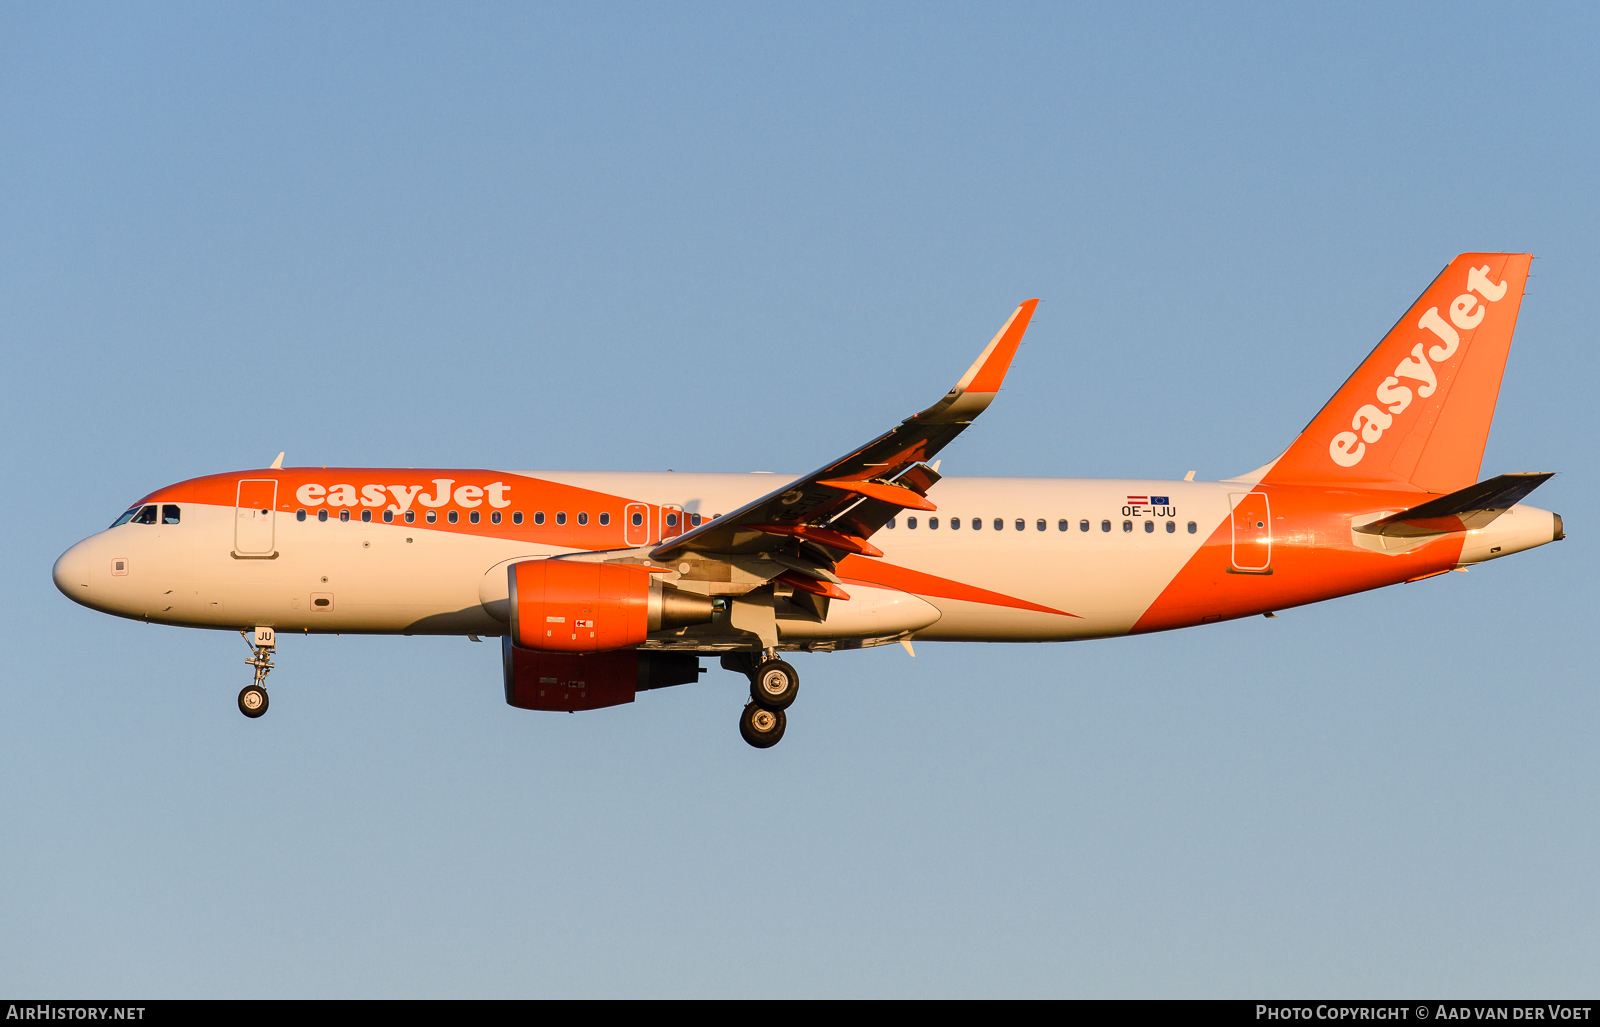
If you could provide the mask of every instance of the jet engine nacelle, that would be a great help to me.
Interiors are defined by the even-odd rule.
[[[508,704],[523,709],[573,712],[633,702],[637,691],[695,682],[702,671],[696,653],[642,652],[633,649],[580,655],[536,651],[515,646],[509,636],[502,637],[505,695]]]
[[[508,566],[510,637],[513,644],[522,649],[564,653],[598,653],[638,646],[653,631],[708,622],[714,617],[713,600],[665,586],[646,569],[633,565],[555,559],[522,561]]]

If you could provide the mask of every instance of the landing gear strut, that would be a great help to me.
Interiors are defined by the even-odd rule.
[[[268,708],[269,698],[264,686],[267,676],[274,667],[271,658],[275,648],[275,632],[271,627],[256,627],[253,642],[250,635],[243,631],[239,632],[252,649],[252,656],[244,662],[255,668],[254,681],[241,690],[237,699],[241,714],[253,719],[264,715]]]
[[[725,668],[745,673],[750,681],[751,700],[740,716],[740,734],[748,744],[758,748],[769,748],[782,739],[786,726],[786,709],[794,702],[798,692],[798,674],[794,667],[778,658],[776,649],[769,648],[759,654],[751,653],[726,654],[721,662]]]

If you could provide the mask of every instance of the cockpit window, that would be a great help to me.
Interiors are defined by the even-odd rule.
[[[154,505],[146,505],[132,518],[132,523],[141,524],[153,524],[157,523],[157,507]]]
[[[171,504],[165,504],[162,506],[161,523],[167,525],[175,525],[180,523],[180,510],[179,506]]]
[[[119,516],[110,527],[114,528],[127,523],[132,520],[135,515],[138,514],[141,508],[136,505]]]

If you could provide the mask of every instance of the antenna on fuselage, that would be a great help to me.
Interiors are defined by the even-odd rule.
[[[271,464],[269,469],[282,469],[283,460],[285,456],[285,452],[280,452]]]

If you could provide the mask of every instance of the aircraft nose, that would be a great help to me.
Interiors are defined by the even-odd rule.
[[[53,579],[57,588],[71,600],[88,606],[90,595],[90,570],[91,566],[90,541],[86,540],[71,547],[58,558],[53,569]]]

